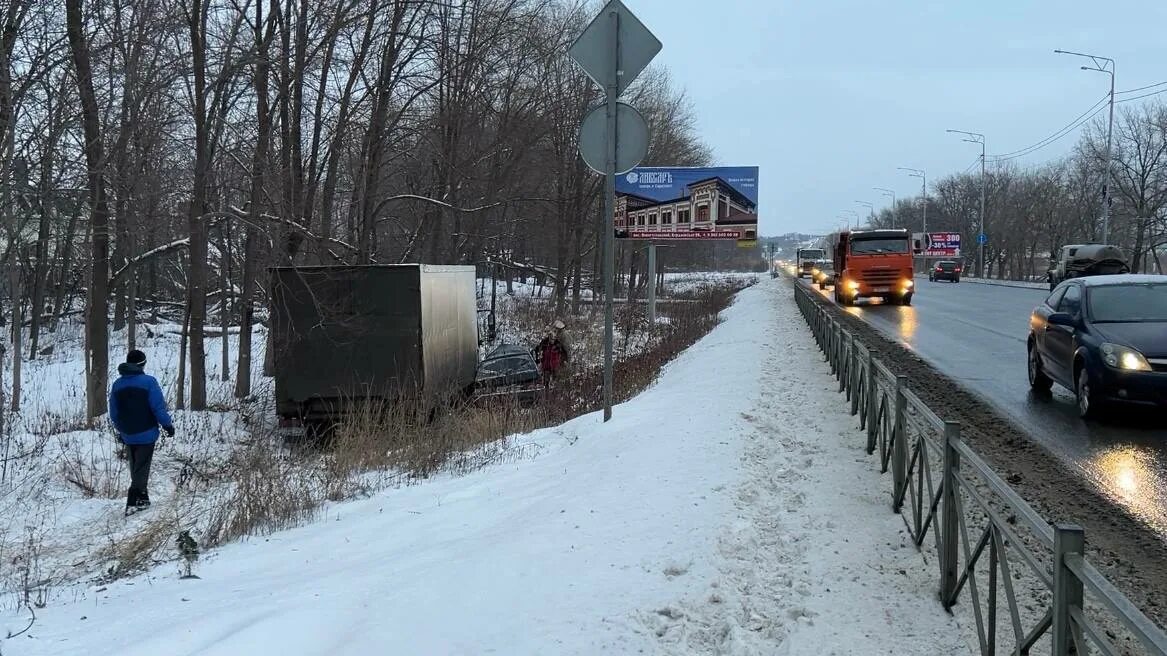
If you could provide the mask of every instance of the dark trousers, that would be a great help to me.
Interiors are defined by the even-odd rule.
[[[131,477],[131,484],[128,491],[127,506],[135,506],[140,501],[149,501],[147,487],[155,444],[127,445]]]

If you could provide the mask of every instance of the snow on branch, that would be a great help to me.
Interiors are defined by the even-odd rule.
[[[131,258],[112,275],[110,282],[110,289],[116,289],[119,285],[122,279],[133,269],[137,266],[153,258],[173,252],[189,248],[190,242],[189,238],[183,238],[157,247]]]

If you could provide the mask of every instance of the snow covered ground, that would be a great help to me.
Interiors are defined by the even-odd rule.
[[[620,407],[607,425],[593,414],[515,439],[501,463],[463,477],[441,476],[423,485],[384,491],[370,498],[330,506],[324,521],[217,550],[194,567],[199,579],[180,579],[175,565],[164,565],[138,577],[81,590],[76,601],[43,608],[26,634],[0,642],[4,656],[88,654],[672,654],[971,654],[963,628],[935,602],[933,571],[906,539],[901,518],[889,512],[886,486],[861,448],[862,442],[783,283],[767,281],[741,293],[722,325],[668,366],[654,387]],[[25,627],[29,613],[0,613],[0,638]]]

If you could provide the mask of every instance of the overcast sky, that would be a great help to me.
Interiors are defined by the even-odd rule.
[[[1042,0],[1000,0],[863,2],[856,0],[623,0],[665,45],[657,60],[667,66],[694,102],[703,138],[712,146],[719,165],[760,165],[761,234],[770,235],[794,231],[826,231],[838,225],[842,210],[867,211],[854,200],[887,203],[874,186],[893,188],[902,197],[920,193],[919,179],[895,170],[899,166],[926,169],[930,180],[969,167],[978,157],[980,148],[944,131],[949,128],[986,133],[989,157],[1029,146],[1068,124],[1108,92],[1108,75],[1078,69],[1090,61],[1052,53],[1057,48],[1113,57],[1117,63],[1116,89],[1120,91],[1167,80],[1167,0]],[[1069,152],[1077,132],[1017,162],[1032,166]]]

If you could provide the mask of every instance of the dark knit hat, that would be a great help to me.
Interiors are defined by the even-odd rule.
[[[147,360],[146,356],[142,351],[134,349],[130,351],[127,356],[126,361],[129,364],[140,366],[146,364]]]

